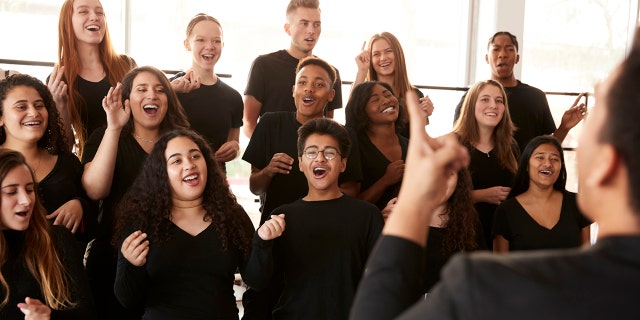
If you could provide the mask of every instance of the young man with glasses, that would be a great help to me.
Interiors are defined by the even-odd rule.
[[[305,174],[309,192],[301,199],[289,204],[278,207],[271,214],[271,219],[266,221],[257,231],[254,237],[251,257],[244,280],[250,286],[258,290],[266,286],[274,273],[281,273],[286,280],[273,313],[273,319],[295,318],[308,319],[347,319],[357,286],[364,271],[365,263],[380,233],[384,223],[379,210],[375,205],[343,194],[338,185],[339,175],[346,169],[351,145],[347,130],[333,120],[318,118],[306,122],[298,131],[298,155],[299,169]]]
[[[269,112],[261,117],[242,158],[251,164],[250,189],[254,194],[261,196],[261,225],[268,219],[274,209],[282,205],[294,202],[308,194],[307,181],[303,173],[299,170],[297,145],[298,129],[308,121],[323,117],[323,111],[328,103],[332,101],[336,93],[333,86],[337,78],[335,69],[325,61],[316,57],[307,57],[300,61],[297,67],[292,93],[296,107],[296,112]],[[280,277],[276,274],[268,289],[257,292],[250,286],[243,296],[244,320],[262,319],[271,319],[271,313],[279,295]],[[339,188],[344,194],[355,197],[359,192],[362,176],[358,149],[354,146],[344,172],[339,175]],[[351,141],[355,141],[355,133],[350,131]]]

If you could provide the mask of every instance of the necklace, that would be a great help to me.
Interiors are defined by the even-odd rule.
[[[38,160],[37,164],[35,168],[33,168],[33,172],[35,175],[38,170],[40,166],[41,162],[42,156],[40,152],[40,150],[38,150]]]
[[[142,137],[141,137],[134,132],[133,134],[135,138],[136,138],[142,141],[143,142],[154,144],[158,141],[156,140],[154,140],[146,139]]]

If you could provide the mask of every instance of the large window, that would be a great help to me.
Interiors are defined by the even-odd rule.
[[[489,78],[490,72],[484,60],[486,41],[495,31],[496,20],[513,6],[524,9],[524,19],[513,18],[522,32],[520,43],[521,60],[518,73],[520,79],[545,91],[592,92],[594,84],[604,77],[623,57],[637,21],[638,0],[457,0],[443,1],[321,0],[323,26],[320,40],[314,53],[338,67],[343,81],[353,81],[357,70],[354,57],[360,52],[362,45],[374,32],[389,31],[399,38],[405,51],[410,80],[416,85],[463,87],[470,81]],[[259,55],[288,47],[289,39],[284,31],[286,0],[211,1],[191,0],[167,1],[135,0],[103,0],[103,4],[112,38],[117,51],[129,54],[141,65],[151,65],[167,70],[180,70],[190,67],[190,56],[183,46],[186,24],[197,13],[203,12],[220,19],[224,30],[225,46],[221,59],[216,66],[216,72],[231,75],[223,80],[243,94],[249,68],[254,58]],[[57,28],[59,11],[63,0],[0,0],[0,59],[28,60],[54,62],[57,51]],[[425,89],[424,93],[431,97],[436,107],[427,131],[434,136],[449,132],[452,126],[453,112],[463,92],[459,91]],[[245,161],[237,160],[228,166],[230,176],[239,194],[247,195],[246,203],[252,203],[253,197],[245,186],[250,169]],[[572,96],[550,95],[549,100],[554,117],[558,123],[563,112],[575,100]],[[30,73],[44,80],[52,68],[0,64],[2,68]],[[570,133],[564,145],[573,148],[580,127]],[[343,85],[343,103],[347,102],[350,86]],[[344,109],[339,109],[334,117],[344,123]],[[241,133],[241,145],[246,146],[247,140]]]

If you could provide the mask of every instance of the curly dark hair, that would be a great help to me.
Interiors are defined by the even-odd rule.
[[[356,85],[352,90],[348,101],[345,108],[345,126],[353,128],[358,134],[362,133],[368,129],[370,121],[366,111],[366,107],[375,85],[381,85],[391,92],[397,98],[392,87],[387,83],[379,81],[368,81]],[[402,119],[404,119],[404,109],[398,105],[398,117],[395,123],[395,129],[396,133],[405,127]]]
[[[131,70],[127,73],[122,81],[122,104],[124,105],[126,100],[130,98],[131,91],[133,90],[133,83],[136,77],[141,73],[145,72],[153,74],[161,83],[166,93],[168,101],[168,109],[166,114],[160,125],[160,132],[164,133],[169,130],[176,128],[182,128],[186,129],[190,128],[190,124],[183,108],[166,75],[160,70],[151,66],[142,66]],[[123,129],[123,133],[128,134],[134,132],[134,120],[133,113],[128,122]]]
[[[445,224],[445,233],[442,246],[443,254],[447,254],[459,251],[472,251],[480,249],[478,242],[480,238],[478,234],[480,227],[480,221],[471,197],[472,183],[470,172],[466,169],[461,169],[458,173],[458,180],[454,191],[447,201],[446,206],[446,210],[442,213]]]
[[[23,86],[34,88],[38,92],[44,103],[48,114],[47,127],[43,136],[37,141],[38,147],[45,149],[51,154],[55,155],[61,152],[70,152],[70,146],[63,131],[63,124],[52,95],[47,86],[38,79],[29,75],[23,74],[16,74],[0,81],[0,117],[4,111],[3,103],[10,91],[16,87]],[[0,144],[4,144],[6,140],[6,135],[4,125],[0,129]]]
[[[203,195],[202,205],[206,212],[204,221],[211,221],[220,239],[224,250],[228,249],[229,245],[233,244],[246,254],[250,252],[253,229],[247,230],[246,226],[249,219],[246,213],[230,190],[228,183],[218,164],[214,159],[213,152],[204,138],[193,131],[186,129],[176,129],[162,135],[147,158],[144,166],[135,181],[116,208],[117,223],[113,243],[119,243],[124,232],[128,232],[133,229],[145,230],[151,242],[160,243],[164,242],[168,239],[170,222],[169,218],[173,207],[171,193],[171,188],[167,172],[167,162],[164,154],[168,143],[176,137],[185,137],[195,142],[202,154],[207,166],[207,179]]]

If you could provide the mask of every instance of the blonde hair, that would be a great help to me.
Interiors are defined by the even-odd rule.
[[[475,83],[468,91],[462,105],[460,116],[454,125],[453,132],[457,134],[461,143],[468,147],[472,146],[480,140],[478,123],[475,117],[476,103],[482,90],[487,86],[494,86],[499,88],[504,99],[505,108],[502,119],[494,129],[492,138],[495,144],[495,148],[498,160],[503,167],[515,174],[517,170],[517,162],[513,152],[514,148],[517,144],[513,136],[516,129],[515,125],[511,121],[508,105],[507,96],[503,87],[499,82],[492,80],[486,80]]]

